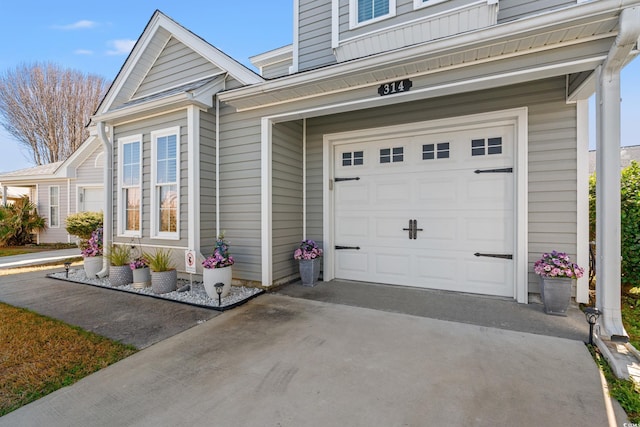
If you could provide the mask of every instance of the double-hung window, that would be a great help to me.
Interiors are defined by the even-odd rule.
[[[377,21],[388,17],[395,16],[396,0],[350,0],[350,27],[355,27]]]
[[[119,235],[140,237],[141,229],[141,208],[142,196],[141,191],[142,169],[141,159],[142,157],[142,135],[136,135],[119,139],[119,151],[120,155],[119,168],[119,187],[120,189],[118,206],[120,206],[118,229]]]
[[[152,152],[152,237],[170,239],[179,239],[179,143],[180,127],[151,132]]]
[[[49,186],[49,227],[54,228],[60,228],[60,200],[59,196],[60,186]]]

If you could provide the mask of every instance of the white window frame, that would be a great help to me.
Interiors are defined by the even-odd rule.
[[[352,29],[364,26],[387,19],[396,16],[396,0],[387,0],[389,3],[389,12],[388,14],[373,18],[362,22],[358,22],[358,0],[349,0],[349,17],[350,29]]]
[[[433,6],[433,5],[445,2],[450,0],[414,0],[414,10],[426,7]]]
[[[142,204],[143,200],[142,177],[143,161],[142,157],[143,137],[142,133],[118,139],[118,205],[117,220],[118,236],[123,237],[136,237],[138,238],[142,236]],[[136,186],[125,186],[123,180],[123,175],[124,145],[138,142],[140,151],[139,155],[140,161],[139,176],[138,180],[139,184]],[[139,188],[140,194],[140,202],[139,223],[138,230],[128,230],[125,228],[127,212],[126,207],[127,202],[124,196],[126,189],[133,188]]]
[[[176,126],[169,128],[163,129],[151,132],[151,213],[151,239],[180,240],[180,155],[181,143],[180,126]],[[178,202],[176,216],[176,232],[163,232],[159,231],[160,222],[159,213],[159,208],[156,159],[157,153],[157,139],[162,137],[176,135],[176,196]]]
[[[48,187],[48,197],[47,204],[48,202],[49,224],[49,228],[60,228],[60,216],[61,218],[60,211],[60,185],[53,185]],[[56,200],[56,204],[51,203],[52,196],[51,191],[54,187],[57,191]],[[57,225],[53,225],[52,221],[53,217],[52,210],[53,207],[57,207],[56,224]]]

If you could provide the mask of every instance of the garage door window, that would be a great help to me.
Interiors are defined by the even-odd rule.
[[[500,136],[495,138],[479,139],[473,139],[471,142],[471,148],[472,156],[480,156],[502,154],[502,139]]]
[[[396,147],[392,148],[388,148],[380,149],[380,164],[388,163],[392,163],[403,162],[404,158],[404,147]]]
[[[343,153],[342,158],[342,166],[348,167],[349,166],[356,166],[364,164],[364,151],[355,151],[353,152],[349,152]]]
[[[447,159],[450,157],[450,145],[447,141],[446,143],[430,144],[424,144],[422,147],[422,160]]]

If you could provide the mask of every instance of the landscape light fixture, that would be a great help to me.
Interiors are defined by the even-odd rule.
[[[589,339],[589,345],[593,345],[593,328],[597,321],[601,313],[598,308],[594,307],[587,307],[584,311],[586,319],[590,326]]]
[[[221,306],[221,295],[223,291],[224,283],[219,282],[214,285],[216,293],[217,293],[218,297],[218,305]]]
[[[69,271],[71,264],[71,262],[65,262],[64,264],[65,272],[65,276],[68,280],[69,275]]]

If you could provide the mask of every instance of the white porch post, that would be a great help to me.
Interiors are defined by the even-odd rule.
[[[7,206],[7,186],[3,186],[2,189],[3,193],[2,198],[2,204],[3,206]]]
[[[603,312],[600,322],[602,336],[610,338],[614,335],[627,336],[622,324],[620,299],[621,293],[621,265],[620,176],[620,77],[619,70],[606,73],[601,65],[597,70],[596,113],[596,130],[597,134],[596,145],[596,218],[596,251],[597,255],[596,268],[597,275],[596,298],[596,306]]]

